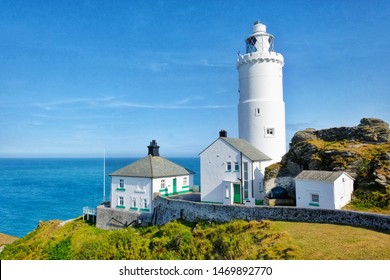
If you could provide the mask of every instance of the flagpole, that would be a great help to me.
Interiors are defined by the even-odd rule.
[[[103,175],[103,204],[106,200],[106,181],[105,183],[106,177],[106,151],[104,148],[104,152],[103,167],[104,170]]]

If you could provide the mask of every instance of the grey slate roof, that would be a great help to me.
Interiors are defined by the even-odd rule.
[[[162,157],[158,156],[153,156],[149,155],[131,164],[109,174],[111,176],[137,177],[154,178],[167,177],[176,176],[180,176],[194,174],[194,172],[183,167],[177,164]]]
[[[304,170],[296,176],[295,179],[300,180],[309,180],[322,181],[326,181],[333,182],[344,173],[349,177],[353,179],[348,173],[341,171],[329,171],[309,170]]]
[[[242,139],[238,138],[220,137],[220,139],[221,139],[241,153],[253,161],[265,161],[270,160],[272,159],[259,150],[246,141]]]

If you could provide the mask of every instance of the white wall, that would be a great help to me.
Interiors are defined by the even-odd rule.
[[[253,180],[254,188],[254,195],[255,199],[259,200],[263,200],[265,195],[265,191],[261,191],[262,189],[264,190],[265,189],[263,185],[264,173],[264,169],[263,167],[264,163],[258,162],[254,162],[253,165],[253,176],[254,182]]]
[[[233,149],[227,144],[220,139],[215,142],[200,154],[200,161],[201,169],[200,167],[201,190],[201,201],[208,202],[224,203],[225,194],[224,193],[225,185],[223,181],[238,181],[242,173],[234,171],[234,162],[240,162],[240,154]],[[232,162],[232,171],[227,173],[226,169],[226,162]]]
[[[167,177],[161,178],[154,178],[153,181],[153,192],[158,192],[163,196],[170,196],[174,194],[173,185],[174,187],[174,179],[176,179],[176,193],[179,194],[185,193],[191,190],[192,190],[193,184],[193,175],[186,175],[184,176]],[[165,188],[161,188],[162,184],[161,181],[164,180],[165,182]],[[184,178],[185,178],[186,182],[185,184]]]
[[[152,192],[151,179],[149,178],[131,177],[111,176],[111,208],[115,208],[127,210],[149,212],[152,210]],[[124,208],[119,206],[119,197],[124,197]],[[120,179],[124,179],[124,189],[120,188]],[[147,202],[146,209],[144,203],[145,198]],[[135,201],[135,207],[133,207],[133,201]]]
[[[233,184],[230,182],[224,181],[223,184],[224,198],[224,202],[222,202],[226,205],[232,205],[234,202],[234,191]]]
[[[238,152],[223,140],[219,139],[200,154],[201,174],[201,201],[229,204],[233,204],[233,186],[232,182],[241,184],[240,178],[241,179],[243,168],[243,162],[248,162],[248,179],[249,183],[248,188],[249,195],[248,198],[249,202],[243,201],[249,205],[255,205],[255,198],[260,199],[261,195],[259,189],[260,183],[263,179],[262,166],[256,162],[252,167],[252,162],[243,154],[241,160],[241,153]],[[226,198],[226,187],[229,183],[230,193],[229,198]],[[226,170],[227,162],[231,162],[231,171],[229,172]],[[239,162],[239,170],[235,172],[235,162]],[[252,180],[254,193],[252,196]],[[243,199],[244,194],[241,194]]]
[[[335,209],[340,209],[351,201],[351,198],[353,190],[353,180],[347,175],[343,173],[334,183],[334,187],[335,189],[334,191]]]
[[[239,86],[240,98],[238,107],[239,129],[239,137],[246,140],[251,144],[273,159],[265,163],[266,166],[279,161],[286,152],[285,111],[285,105],[283,99],[283,89],[282,76],[283,58],[280,54],[264,52],[240,55],[237,64],[239,72]],[[273,136],[266,134],[266,128],[274,128],[275,132]]]
[[[296,201],[297,207],[306,208],[316,208],[331,209],[335,209],[334,200],[333,202],[334,197],[333,188],[333,182],[316,181],[302,180],[296,180]],[[313,203],[311,199],[312,199],[311,194],[319,194],[319,203]],[[314,205],[318,204],[318,206]]]

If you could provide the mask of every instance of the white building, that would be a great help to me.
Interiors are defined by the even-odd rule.
[[[163,196],[170,196],[176,194],[188,193],[193,188],[193,172],[171,161],[159,156],[159,147],[154,139],[148,147],[148,156],[144,157],[133,163],[110,174],[111,180],[111,208],[124,209],[122,210],[141,212],[151,212],[153,208],[152,202],[153,200],[153,193],[158,192]]]
[[[265,152],[271,159],[267,165],[280,161],[282,157],[286,152],[285,111],[285,105],[283,99],[282,70],[284,63],[284,59],[282,55],[274,51],[274,39],[273,35],[266,33],[266,27],[263,23],[256,22],[253,27],[253,32],[246,40],[246,53],[238,56],[237,66],[239,74],[239,101],[238,110],[239,138],[244,139],[261,151]]]
[[[262,191],[263,187],[264,165],[270,158],[243,139],[233,138],[228,138],[226,131],[220,131],[220,137],[216,140],[200,153],[201,179],[201,201],[208,203],[235,204],[255,205],[263,199],[263,195]]]
[[[347,173],[340,171],[336,172],[328,171],[319,171],[305,170],[295,177],[296,191],[296,207],[305,208],[340,209],[350,202],[353,189],[353,183],[354,179]]]

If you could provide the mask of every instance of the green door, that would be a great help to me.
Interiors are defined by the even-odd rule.
[[[240,184],[233,184],[234,193],[233,202],[236,203],[241,203],[241,191]]]
[[[175,177],[173,180],[173,194],[177,194],[177,180]]]

